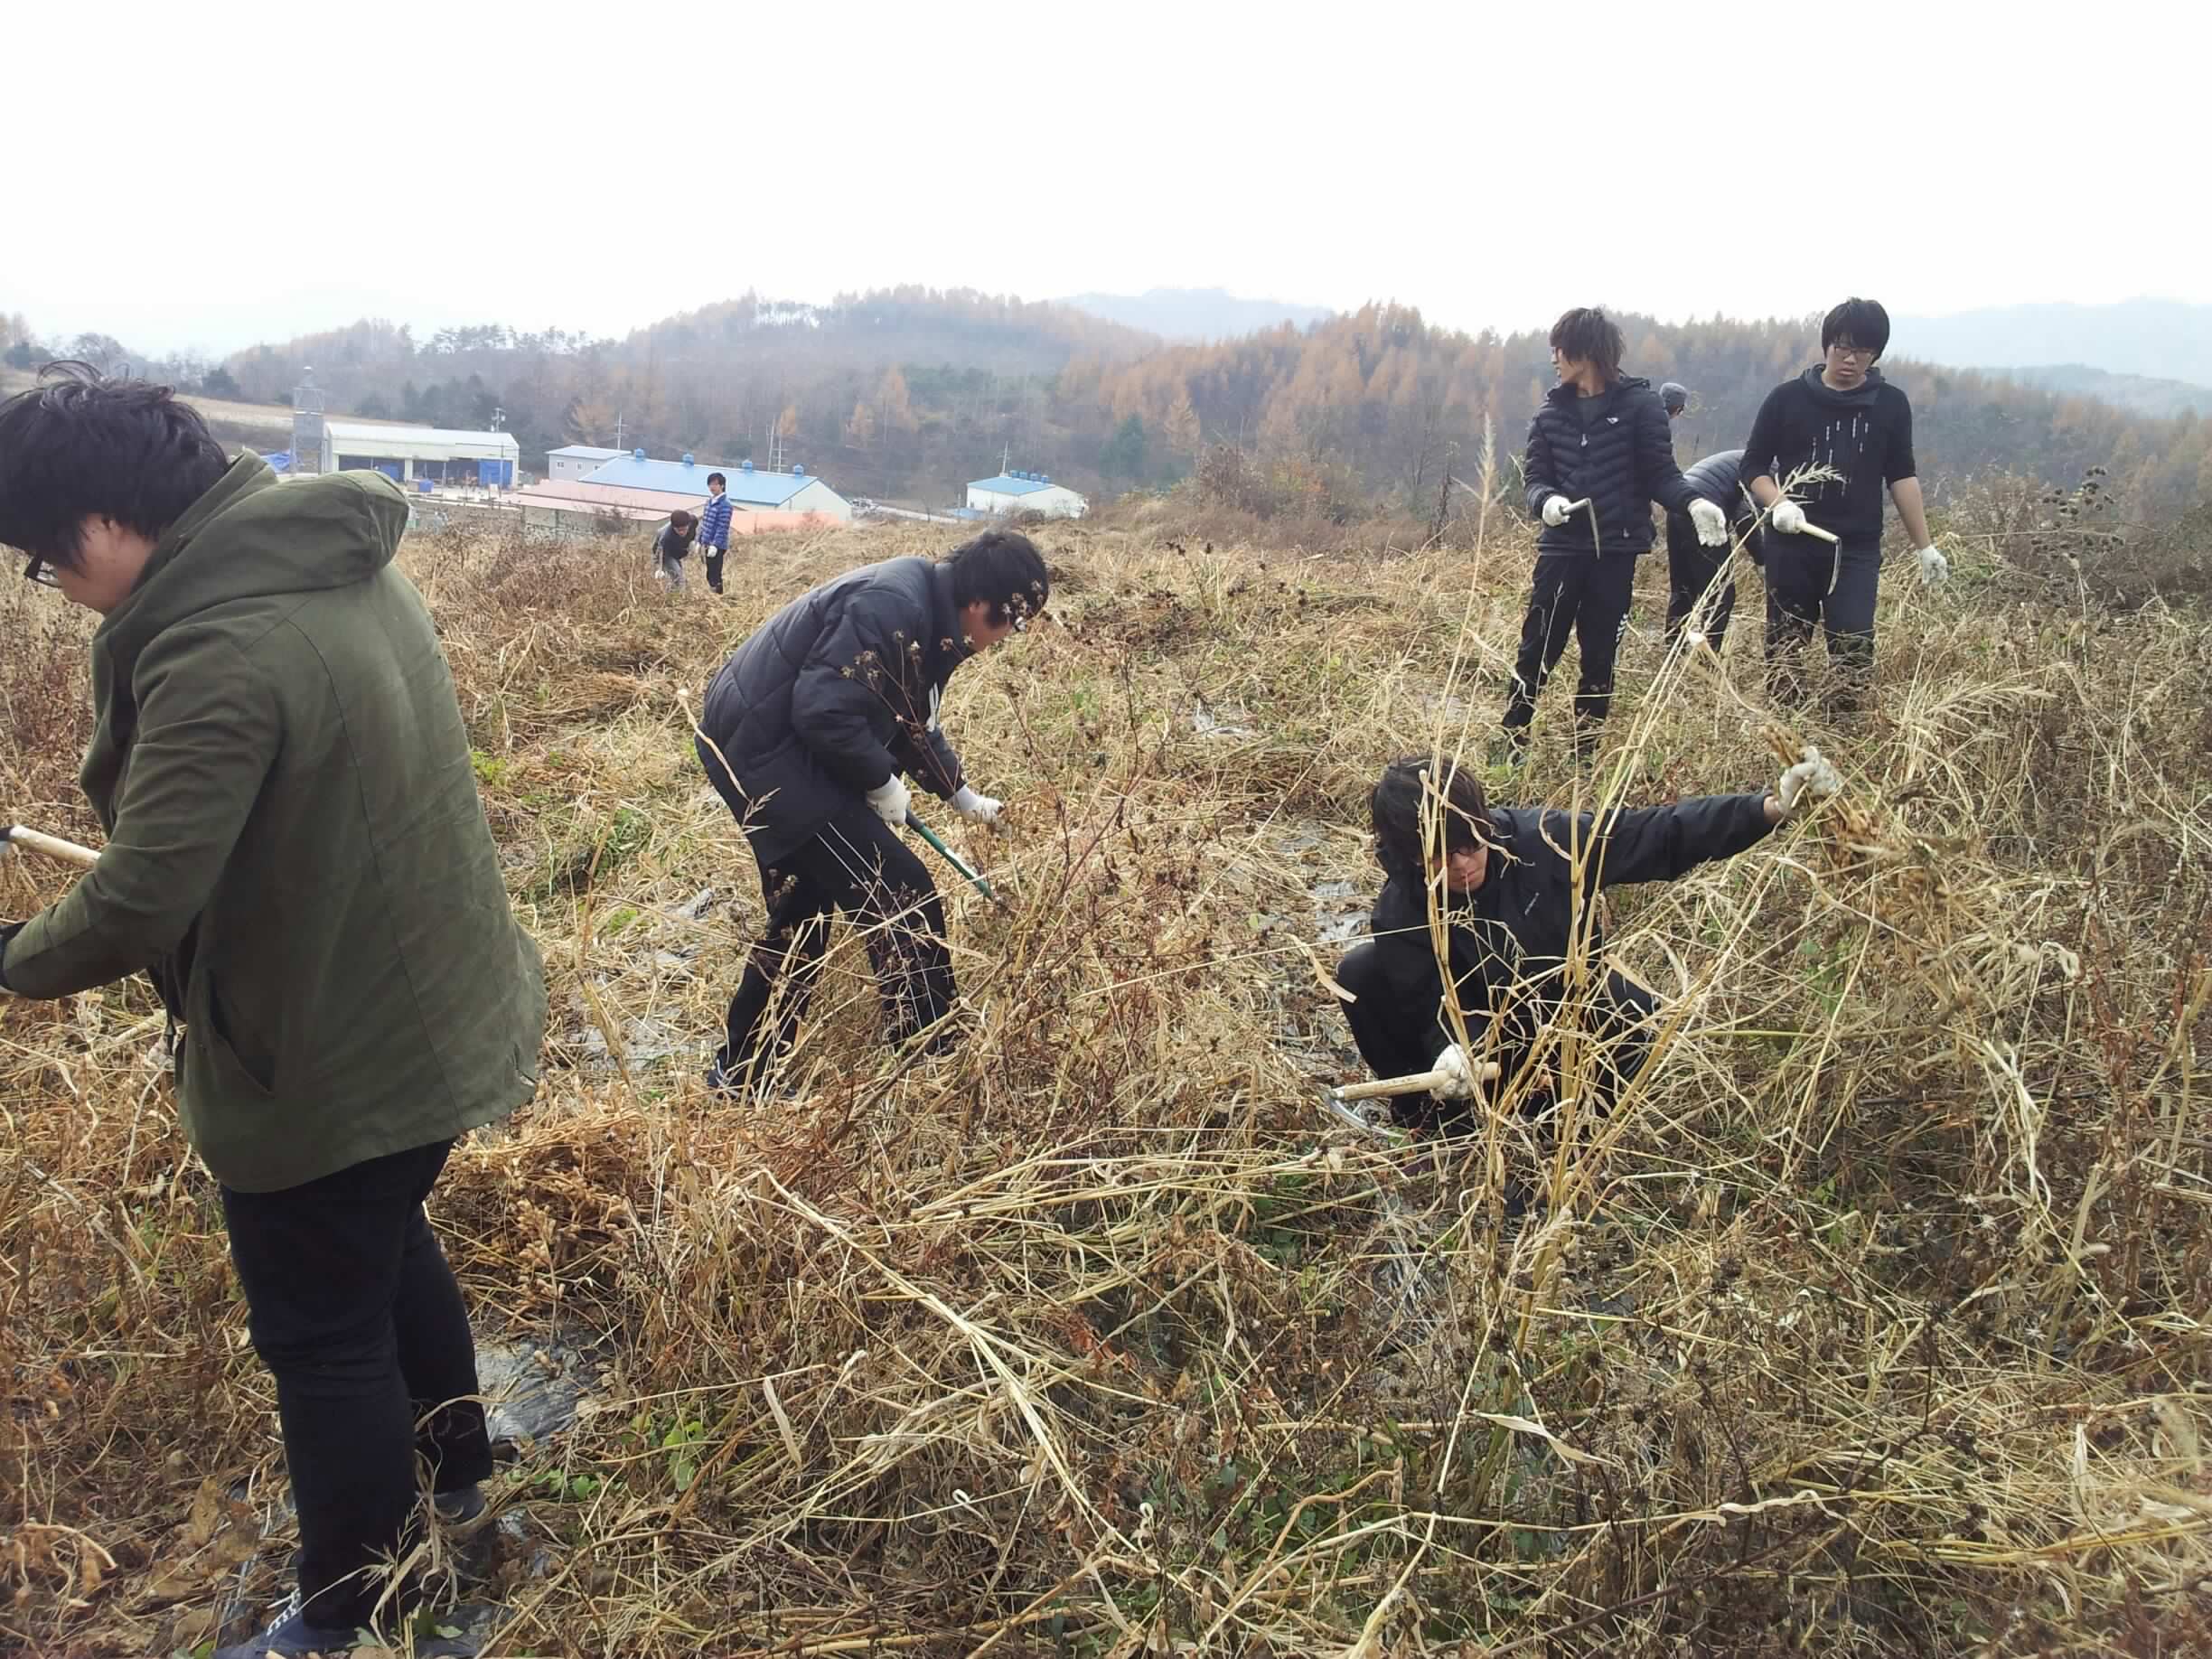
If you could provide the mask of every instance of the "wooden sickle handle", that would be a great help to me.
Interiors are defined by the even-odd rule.
[[[94,850],[73,842],[16,824],[7,830],[4,839],[10,843],[84,868],[91,868],[98,863],[98,855]]]
[[[1348,1102],[1431,1092],[1453,1082],[1455,1073],[1441,1070],[1431,1071],[1338,1087],[1331,1090],[1332,1097],[1340,1101]],[[1500,1073],[1496,1063],[1485,1062],[1476,1068],[1476,1081],[1483,1083],[1493,1083]]]

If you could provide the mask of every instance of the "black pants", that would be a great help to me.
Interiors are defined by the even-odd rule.
[[[705,574],[707,582],[711,591],[719,594],[723,592],[723,566],[726,549],[707,548],[704,553]]]
[[[220,1189],[233,1262],[247,1300],[251,1340],[273,1376],[300,1538],[300,1588],[311,1622],[343,1627],[364,1624],[383,1587],[367,1569],[403,1551],[417,1511],[417,1457],[428,1463],[433,1492],[448,1492],[487,1478],[493,1467],[477,1380],[473,1336],[458,1288],[421,1207],[453,1145],[447,1140],[355,1165],[299,1186],[265,1194]]]
[[[1699,540],[1694,523],[1686,512],[1670,511],[1666,521],[1670,589],[1666,634],[1671,644],[1678,637],[1698,604],[1727,566],[1732,544],[1709,548]],[[1714,599],[1704,632],[1716,653],[1722,648],[1737,595],[1732,577],[1723,580]],[[1762,529],[1751,529],[1744,545],[1747,556],[1756,564],[1760,563]],[[1743,536],[1743,526],[1732,526],[1732,538]]]
[[[1348,951],[1336,968],[1336,980],[1357,999],[1342,1004],[1364,1062],[1378,1079],[1426,1072],[1448,1039],[1431,1009],[1425,1017],[1407,1018],[1408,1010],[1390,1007],[1390,984],[1382,973],[1378,948],[1371,942]],[[1617,971],[1608,971],[1595,1001],[1591,1033],[1601,1043],[1594,1108],[1606,1112],[1645,1064],[1651,1045],[1650,1021],[1658,1006],[1650,992]],[[1475,1101],[1420,1094],[1394,1098],[1392,1110],[1400,1127],[1419,1133],[1465,1134],[1479,1127]],[[1509,1084],[1525,1057],[1525,1045],[1509,1042],[1500,1045],[1501,1080]],[[1531,1118],[1548,1115],[1554,1101],[1549,1091],[1533,1091],[1523,1097],[1522,1111]],[[1481,1041],[1480,1021],[1469,1019],[1469,1036]]]
[[[742,1087],[755,1087],[792,1045],[820,973],[830,917],[840,910],[862,928],[877,983],[887,1041],[899,1043],[935,1024],[950,1010],[956,992],[941,899],[925,867],[909,847],[863,801],[856,799],[832,817],[806,843],[760,871],[768,919],[728,1009],[725,1045],[717,1059],[723,1074]],[[716,786],[742,824],[749,811],[718,759],[707,750],[700,755]]]
[[[1575,701],[1577,719],[1586,729],[1604,721],[1609,707],[1617,643],[1625,630],[1636,565],[1634,556],[1587,554],[1543,554],[1537,558],[1530,602],[1503,724],[1508,734],[1522,734],[1532,719],[1536,698],[1562,654],[1571,628],[1579,644],[1580,670]]]
[[[1768,536],[1765,566],[1767,593],[1767,651],[1770,692],[1781,700],[1801,701],[1804,693],[1804,656],[1816,631],[1820,633],[1842,682],[1830,702],[1841,713],[1857,707],[1872,675],[1875,643],[1875,612],[1880,561],[1879,542],[1832,546],[1806,535]]]

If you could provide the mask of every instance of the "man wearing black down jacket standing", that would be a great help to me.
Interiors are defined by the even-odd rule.
[[[1504,720],[1504,760],[1519,763],[1541,689],[1562,654],[1570,628],[1578,637],[1581,666],[1576,700],[1578,748],[1586,748],[1608,711],[1617,641],[1625,628],[1637,557],[1654,545],[1651,502],[1692,515],[1701,536],[1715,546],[1726,542],[1726,516],[1687,485],[1673,456],[1668,414],[1647,380],[1621,375],[1622,332],[1600,309],[1577,308],[1563,314],[1550,333],[1551,354],[1559,382],[1531,422],[1524,464],[1528,511],[1542,521],[1534,580]]]
[[[759,867],[769,916],[728,1010],[726,1041],[707,1073],[709,1088],[734,1095],[759,1090],[792,1045],[820,970],[831,913],[841,910],[865,928],[891,1044],[900,1044],[935,1026],[951,1008],[955,991],[941,903],[926,869],[900,837],[911,801],[905,773],[973,823],[995,820],[1000,802],[973,791],[936,718],[943,687],[961,662],[1025,627],[1048,602],[1047,569],[1031,541],[1020,534],[994,530],[964,544],[942,563],[905,557],[855,570],[789,603],[723,665],[708,689],[697,749],[712,782],[745,830]]]

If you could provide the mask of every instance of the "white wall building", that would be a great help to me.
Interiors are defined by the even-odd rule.
[[[967,507],[982,512],[1036,511],[1051,517],[1081,518],[1088,511],[1086,499],[1064,486],[1052,484],[1048,475],[1014,471],[967,484]]]
[[[621,458],[627,452],[618,449],[582,445],[573,445],[549,451],[548,455],[548,478],[554,481],[581,481],[608,462]]]
[[[518,483],[519,443],[507,432],[478,432],[332,420],[323,423],[321,471],[379,470],[403,484],[425,479],[445,484],[511,489]]]

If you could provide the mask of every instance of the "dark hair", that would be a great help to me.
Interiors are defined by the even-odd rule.
[[[1891,326],[1886,309],[1878,302],[1854,296],[1847,299],[1825,314],[1820,339],[1823,353],[1839,340],[1871,351],[1878,359],[1888,345]]]
[[[722,483],[726,489],[726,479],[724,473],[717,471],[709,473],[708,480],[708,484]]]
[[[1573,308],[1562,314],[1551,331],[1548,342],[1568,358],[1590,361],[1603,378],[1609,380],[1617,375],[1626,347],[1620,328],[1599,308]]]
[[[230,463],[197,410],[177,399],[173,388],[136,380],[110,379],[82,361],[48,363],[35,386],[0,402],[0,540],[52,565],[78,569],[85,520],[103,516],[155,542],[224,475]]]
[[[1430,801],[1441,794],[1441,830],[1446,852],[1477,847],[1489,821],[1486,800],[1480,780],[1471,773],[1450,769],[1440,792],[1429,782],[1434,764],[1429,757],[1415,756],[1391,763],[1373,790],[1370,804],[1377,859],[1388,875],[1419,880],[1424,876],[1422,820]]]
[[[956,607],[980,601],[989,604],[989,622],[996,627],[1010,621],[1024,623],[1042,614],[1049,598],[1049,576],[1043,558],[1026,535],[1007,530],[991,530],[955,548],[947,559]]]
[[[670,525],[680,532],[689,530],[695,522],[694,517],[689,511],[683,510],[676,510],[670,515]]]

